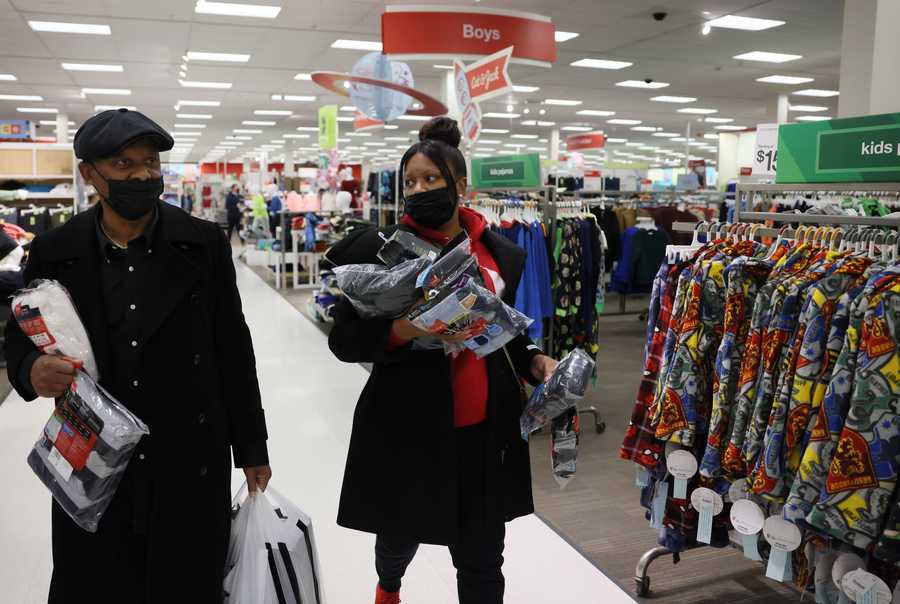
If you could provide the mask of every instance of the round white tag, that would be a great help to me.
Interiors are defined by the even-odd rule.
[[[733,526],[738,533],[745,535],[753,535],[759,533],[763,528],[765,521],[765,516],[763,511],[758,504],[748,499],[741,499],[732,504],[730,515],[731,521]]]
[[[677,479],[689,479],[696,474],[698,467],[696,459],[692,453],[684,450],[678,450],[667,455],[667,467],[670,474]]]
[[[875,596],[877,604],[890,604],[892,597],[891,591],[885,582],[874,574],[870,573],[863,569],[857,569],[844,574],[841,581],[841,588],[851,601],[857,602],[859,596],[871,587],[875,590]]]
[[[779,516],[769,516],[764,523],[763,532],[766,539],[773,547],[789,552],[798,548],[802,541],[802,537],[800,531],[796,525],[785,520]]]
[[[713,516],[718,515],[724,510],[724,502],[721,496],[716,492],[704,487],[700,487],[691,492],[691,503],[693,508],[699,512],[704,505],[711,506]]]
[[[852,553],[844,553],[837,557],[832,568],[832,579],[834,584],[838,589],[842,589],[842,579],[845,574],[851,571],[866,567],[862,557]]]
[[[729,500],[733,503],[747,498],[749,494],[749,487],[746,479],[740,478],[735,481],[730,487],[728,493]]]

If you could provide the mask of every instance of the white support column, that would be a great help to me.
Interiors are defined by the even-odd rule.
[[[839,117],[846,117],[884,113],[900,112],[900,87],[897,83],[900,75],[897,59],[900,54],[900,36],[896,35],[896,20],[900,18],[900,3],[895,0],[845,0],[840,83]]]
[[[554,128],[551,132],[550,145],[550,159],[556,162],[559,158],[560,150],[560,131],[558,128]]]
[[[56,135],[57,143],[64,144],[68,142],[69,127],[68,124],[69,119],[67,114],[57,114],[56,121]]]
[[[789,115],[789,98],[787,94],[779,94],[777,101],[777,107],[776,118],[778,124],[784,124],[788,123]]]

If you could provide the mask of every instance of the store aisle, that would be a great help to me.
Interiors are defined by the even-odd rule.
[[[371,601],[376,579],[372,565],[374,537],[339,527],[334,523],[354,405],[368,375],[361,366],[343,364],[332,358],[322,333],[242,263],[238,263],[238,280],[256,348],[258,368],[270,434],[270,455],[274,473],[272,485],[312,515],[319,544],[325,588],[329,604],[364,604]],[[4,588],[3,601],[29,604],[45,601],[51,565],[49,547],[49,495],[23,462],[49,412],[49,401],[40,401],[28,406],[14,393],[0,407],[0,466],[5,484],[0,502],[0,584]],[[508,584],[506,601],[517,604],[583,604],[633,602],[632,598],[600,572],[540,520],[533,516],[509,524],[505,570]],[[455,574],[446,548],[423,547],[409,571],[404,587],[404,600],[413,604],[451,604],[455,602]],[[242,478],[238,471],[234,476],[235,490]]]

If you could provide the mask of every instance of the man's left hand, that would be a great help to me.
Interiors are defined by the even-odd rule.
[[[533,376],[539,381],[543,383],[549,380],[559,363],[558,361],[546,355],[536,355],[531,362],[531,371]]]
[[[272,471],[269,465],[251,467],[243,468],[248,487],[249,493],[252,497],[257,494],[257,487],[264,492],[272,475]]]

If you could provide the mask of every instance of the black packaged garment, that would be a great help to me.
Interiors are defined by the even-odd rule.
[[[334,271],[338,287],[360,315],[364,317],[382,317],[395,318],[405,313],[419,298],[416,285],[419,274],[430,266],[430,260],[426,258],[416,258],[390,268],[376,264],[350,264],[336,267]]]
[[[605,269],[607,273],[612,272],[613,264],[621,258],[622,250],[621,232],[618,219],[615,213],[611,208],[596,207],[591,211],[597,218],[598,224],[602,230],[606,239],[608,248],[605,257]]]
[[[48,230],[49,220],[49,216],[46,209],[29,209],[20,211],[19,224],[23,229],[36,235],[40,235],[44,233]]]

